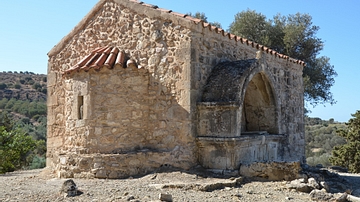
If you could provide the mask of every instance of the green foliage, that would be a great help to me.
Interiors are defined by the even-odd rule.
[[[339,123],[330,118],[328,121],[317,118],[305,117],[305,123],[306,123],[305,127],[306,155],[308,164],[313,166],[318,164],[322,164],[323,166],[327,166],[331,165],[329,161],[329,158],[334,147],[339,145],[343,145],[345,143],[345,139],[336,135],[336,131],[339,129],[345,129],[346,125],[343,123]]]
[[[20,168],[26,164],[26,157],[27,153],[34,149],[37,143],[29,136],[17,129],[15,130],[7,130],[4,126],[0,126],[0,131],[0,173],[8,172]]]
[[[236,14],[234,22],[232,22],[229,28],[230,32],[234,34],[257,42],[267,46],[270,46],[269,41],[266,40],[267,36],[267,31],[271,27],[271,23],[266,20],[266,16],[255,12],[255,11],[247,9],[249,10],[245,11]]]
[[[0,83],[0,90],[6,89],[7,88],[7,84],[3,83]]]
[[[29,82],[30,80],[34,80],[30,77],[26,77],[24,78],[26,82]]]
[[[335,165],[346,167],[351,171],[349,172],[360,173],[360,109],[354,114],[352,114],[352,118],[346,123],[348,129],[341,129],[337,131],[337,135],[346,139],[346,144],[335,147],[332,153],[334,155],[330,158],[330,162]]]
[[[16,122],[14,118],[11,114],[3,111],[0,115],[0,173],[12,171],[16,169],[23,168],[39,168],[44,165],[46,150],[46,116],[37,116],[37,122],[36,126],[32,125],[28,117],[24,117]]]
[[[35,156],[32,161],[29,167],[31,169],[35,169],[44,168],[46,165],[46,161],[45,157],[39,156]]]
[[[328,57],[324,56],[318,57],[319,53],[323,49],[324,43],[321,39],[315,36],[320,27],[312,25],[312,17],[307,14],[302,14],[298,13],[294,15],[282,16],[279,14],[271,20],[267,20],[265,16],[252,10],[246,10],[235,15],[235,20],[230,24],[229,31],[234,34],[251,40],[266,46],[278,52],[303,61],[307,64],[304,66],[303,75],[305,91],[304,94],[305,100],[314,106],[318,104],[330,103],[331,104],[335,103],[330,89],[334,82],[334,78],[337,74],[332,66]]]
[[[331,156],[331,155],[327,153],[324,153],[319,156],[315,156],[309,157],[306,159],[307,164],[311,166],[315,166],[319,164],[321,164],[321,165],[326,167],[331,166],[331,162],[330,164],[329,159]]]
[[[37,90],[39,87],[41,89],[42,86],[40,86],[42,85],[38,83],[34,83],[32,86],[32,88]]]
[[[8,101],[8,99],[4,98],[0,100],[0,109],[4,109]]]
[[[31,80],[27,82],[27,84],[32,85],[36,82],[33,80]]]
[[[27,117],[31,118],[36,115],[41,115],[45,116],[47,114],[47,110],[46,103],[41,101],[35,101],[31,102],[28,100],[25,101],[21,100],[17,100],[14,98],[8,100],[5,98],[1,100],[0,101],[0,109],[6,109],[23,115]]]
[[[21,89],[21,85],[17,83],[13,86],[17,89]]]

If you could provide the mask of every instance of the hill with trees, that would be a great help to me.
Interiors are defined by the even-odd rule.
[[[315,118],[305,117],[305,132],[306,150],[307,164],[314,166],[320,164],[324,166],[332,166],[328,158],[331,157],[334,147],[342,145],[346,143],[345,139],[337,135],[339,130],[345,130],[347,127],[345,123],[336,122],[334,119],[324,120],[319,119],[321,118]]]
[[[24,71],[26,72],[18,72],[4,71],[0,73],[0,100],[4,98],[9,99],[13,98],[17,100],[30,101],[46,101],[46,96],[47,90],[46,86],[47,80],[47,76],[43,74],[37,74],[30,72]]]
[[[31,72],[0,72],[0,157],[0,173],[10,171],[17,169],[38,168],[45,166],[46,142],[46,124],[47,118],[46,95],[47,91],[46,86],[47,80],[47,76],[42,74],[35,74]]]

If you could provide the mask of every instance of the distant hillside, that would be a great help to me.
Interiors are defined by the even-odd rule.
[[[31,136],[33,141],[35,141],[35,148],[23,155],[22,155],[20,159],[10,155],[15,153],[5,149],[13,147],[3,146],[1,149],[15,159],[7,160],[0,159],[0,173],[6,171],[16,168],[28,169],[41,168],[45,166],[46,143],[47,113],[46,101],[47,87],[47,76],[43,74],[35,74],[31,72],[0,72],[0,126],[3,131],[0,135],[0,139],[4,139],[4,131],[15,131],[19,134],[17,138],[23,137],[20,135],[25,133],[25,137],[18,142],[18,139],[5,138],[5,143],[3,140],[2,144],[15,146],[19,144],[24,144],[21,141],[26,139],[26,137]],[[17,144],[14,144],[10,141],[13,141]]]
[[[306,151],[307,163],[310,165],[314,165],[321,164],[324,166],[329,166],[330,164],[328,159],[331,155],[332,150],[335,146],[345,144],[345,139],[335,134],[337,130],[346,128],[345,123],[338,122],[333,119],[325,120],[318,118],[305,117],[305,129]]]
[[[8,99],[15,98],[16,100],[31,101],[46,101],[46,95],[47,91],[46,86],[47,80],[47,76],[43,74],[35,74],[31,72],[13,72],[9,71],[7,72],[3,71],[5,72],[0,72],[0,100],[4,98]]]

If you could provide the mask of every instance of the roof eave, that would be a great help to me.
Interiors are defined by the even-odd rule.
[[[88,23],[98,12],[108,0],[99,0],[99,1],[83,19],[71,30],[69,34],[68,34],[60,40],[61,41],[57,44],[47,53],[48,57],[54,56],[55,55],[59,53],[67,44],[77,33],[84,29],[84,28]]]

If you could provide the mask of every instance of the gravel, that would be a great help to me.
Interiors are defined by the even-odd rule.
[[[47,169],[37,169],[39,170],[17,171],[0,175],[0,201],[87,201],[102,201],[159,201],[159,194],[171,194],[173,201],[202,201],[200,202],[213,201],[290,201],[294,202],[311,201],[309,194],[299,192],[292,190],[286,188],[287,181],[274,182],[250,180],[239,177],[220,178],[212,177],[202,177],[198,175],[184,172],[175,171],[171,172],[155,173],[137,178],[120,179],[116,180],[104,179],[73,179],[76,184],[79,191],[77,196],[73,197],[67,197],[65,193],[59,193],[63,183],[66,179],[59,179]]]

